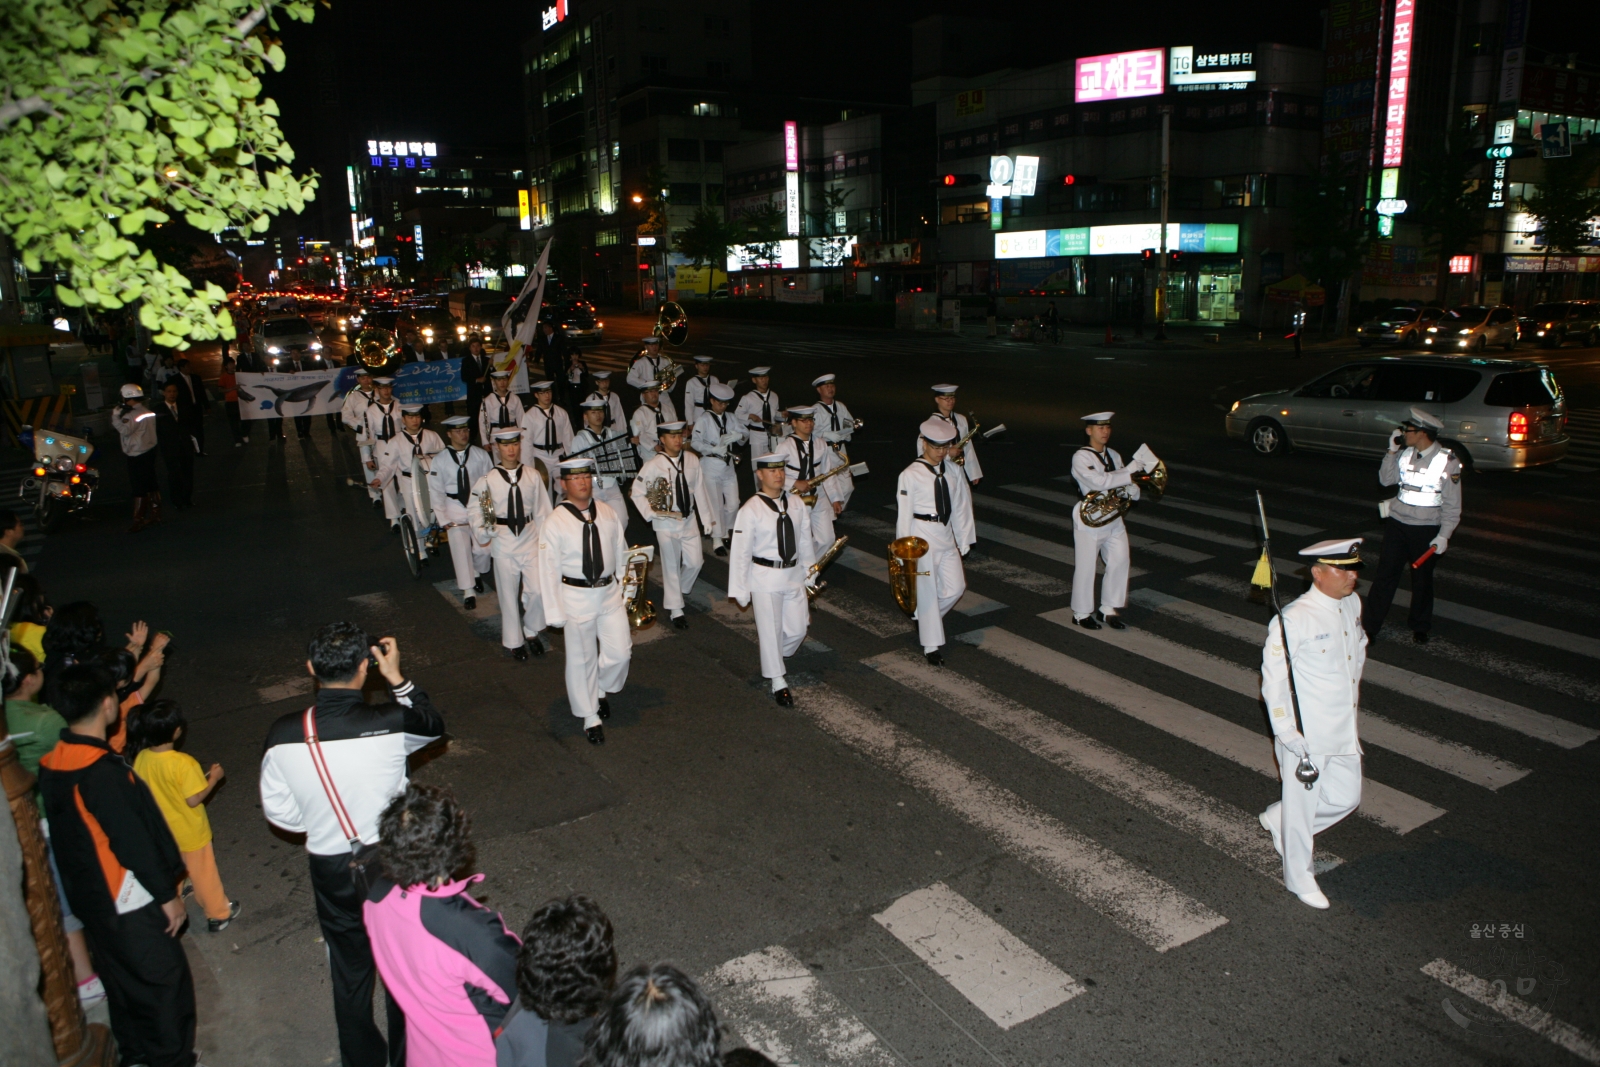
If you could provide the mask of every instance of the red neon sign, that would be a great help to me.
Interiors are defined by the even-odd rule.
[[[799,169],[799,154],[797,122],[787,120],[784,124],[784,146],[786,171],[796,173]]]
[[[1390,70],[1382,163],[1384,167],[1398,166],[1402,163],[1409,80],[1409,64],[1412,47],[1412,32],[1414,20],[1414,0],[1395,0],[1391,49]]]

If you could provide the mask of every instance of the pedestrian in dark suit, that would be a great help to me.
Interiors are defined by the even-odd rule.
[[[489,391],[488,376],[494,367],[493,359],[486,351],[480,334],[474,333],[468,336],[467,350],[462,356],[461,375],[466,388],[466,402],[465,409],[471,416],[479,411],[484,397]],[[473,425],[477,426],[477,420],[474,416]]]
[[[211,404],[201,376],[191,371],[188,359],[181,356],[176,361],[178,373],[174,380],[180,384],[180,406],[185,407],[188,413],[188,429],[194,438],[198,454],[205,455],[205,418]]]
[[[162,400],[155,408],[158,447],[168,472],[168,482],[173,504],[178,510],[186,510],[192,503],[194,471],[195,443],[189,428],[188,414],[180,399],[182,387],[178,380],[172,379],[163,386]]]
[[[564,334],[557,331],[555,323],[547,321],[539,324],[535,347],[544,367],[544,376],[553,383],[553,398],[556,405],[567,409],[570,415],[573,408],[573,400],[569,374],[570,363],[572,356],[572,343]]]

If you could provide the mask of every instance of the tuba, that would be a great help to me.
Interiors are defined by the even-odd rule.
[[[888,545],[889,582],[895,598],[901,609],[908,615],[914,615],[917,609],[917,575],[931,573],[917,571],[917,562],[930,550],[927,540],[914,536],[907,536],[896,539]]]
[[[628,620],[632,629],[641,629],[652,624],[656,618],[656,612],[651,602],[645,596],[645,585],[650,565],[654,555],[654,546],[631,546],[627,557],[622,586]]]
[[[1105,491],[1095,490],[1086,494],[1080,505],[1080,517],[1085,525],[1092,528],[1102,527],[1120,518],[1132,507],[1133,501],[1129,495],[1120,488]]]
[[[819,576],[837,557],[842,551],[849,539],[848,535],[838,537],[835,541],[813,564],[808,571],[808,578]],[[814,583],[808,583],[806,587],[808,601],[814,599],[827,585],[826,581],[819,580]]]
[[[683,308],[676,301],[666,301],[659,310],[658,320],[653,329],[654,334],[661,337],[675,347],[682,345],[686,339],[688,327],[687,315]]]
[[[359,332],[352,342],[352,348],[363,365],[373,369],[385,366],[398,352],[394,332],[377,327],[367,327]]]

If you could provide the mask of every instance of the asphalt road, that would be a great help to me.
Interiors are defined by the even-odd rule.
[[[301,848],[261,819],[254,774],[268,723],[309,701],[303,642],[319,624],[342,617],[398,638],[405,668],[444,710],[451,739],[416,758],[417,778],[451,787],[472,813],[483,899],[516,928],[549,896],[584,891],[611,913],[624,965],[668,957],[707,980],[731,1042],[746,1040],[796,1064],[1314,1063],[1445,1064],[1600,1062],[1593,787],[1600,765],[1600,473],[1471,474],[1464,523],[1439,569],[1436,640],[1413,646],[1397,606],[1364,686],[1367,792],[1363,810],[1319,838],[1331,911],[1313,912],[1284,890],[1256,816],[1277,794],[1254,676],[1267,609],[1249,599],[1252,489],[1267,489],[1280,548],[1376,530],[1377,462],[1296,453],[1263,461],[1221,435],[1222,412],[1238,395],[1307,380],[1355,350],[1317,348],[1295,361],[1276,345],[1105,347],[1087,333],[1060,345],[697,322],[681,354],[710,353],[724,379],[769,362],[784,401],[811,400],[813,376],[831,370],[863,428],[850,452],[870,465],[840,526],[862,554],[835,565],[792,670],[799,706],[777,709],[760,678],[752,623],[723,599],[726,567],[709,558],[688,632],[642,631],[603,748],[586,744],[564,696],[560,650],[524,665],[501,657],[493,597],[464,613],[444,563],[411,580],[395,538],[345,477],[356,470],[352,447],[316,419],[311,440],[233,448],[215,415],[193,510],[131,537],[117,456],[96,513],[46,540],[36,564],[55,603],[93,598],[116,628],[140,617],[175,634],[166,693],[182,701],[192,724],[188,751],[230,772],[210,806],[222,878],[245,911],[224,934],[190,933],[206,1062],[241,1065],[337,1063],[326,971]],[[960,383],[960,410],[1009,432],[984,444],[969,598],[948,617],[947,668],[926,668],[881,566],[895,481],[937,381]],[[1068,456],[1082,439],[1078,415],[1116,409],[1114,445],[1126,455],[1146,441],[1172,468],[1168,499],[1135,510],[1130,630],[1093,636],[1061,625],[1072,574]],[[1600,383],[1595,351],[1570,349],[1551,357],[1594,450]],[[607,315],[612,338],[638,336],[644,320]],[[620,367],[630,347],[614,339],[596,362]]]

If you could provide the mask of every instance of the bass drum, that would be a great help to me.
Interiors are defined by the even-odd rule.
[[[410,514],[405,514],[399,519],[401,545],[405,554],[407,565],[413,579],[420,579],[423,559],[415,525]]]

